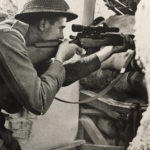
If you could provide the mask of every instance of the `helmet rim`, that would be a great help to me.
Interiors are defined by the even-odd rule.
[[[29,0],[24,6],[23,10],[15,16],[16,19],[22,21],[26,23],[29,23],[29,21],[39,16],[43,16],[44,18],[44,14],[46,16],[52,15],[54,15],[56,14],[67,18],[67,22],[71,21],[77,18],[78,16],[78,15],[70,11],[69,8],[68,4],[64,1],[66,0]]]

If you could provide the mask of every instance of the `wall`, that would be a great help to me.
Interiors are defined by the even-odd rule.
[[[105,18],[106,19],[115,14],[113,11],[109,10],[107,6],[105,4],[103,0],[96,0],[95,13],[95,18],[101,16]]]
[[[147,88],[149,101],[150,103],[150,43],[150,37],[149,39],[150,33],[150,10],[150,1],[148,0],[141,0],[138,6],[137,11],[135,16],[136,20],[135,27],[136,32],[135,30],[136,52],[138,57],[142,62],[144,66],[145,70],[145,75]],[[133,140],[128,149],[129,150],[149,150],[150,148],[150,107],[148,106],[147,110],[143,113],[143,117],[141,120],[140,126],[138,129],[136,137]]]

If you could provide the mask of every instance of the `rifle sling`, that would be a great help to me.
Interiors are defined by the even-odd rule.
[[[116,78],[112,80],[108,86],[97,94],[96,95],[96,96],[88,98],[85,100],[77,102],[74,102],[63,100],[57,97],[54,98],[57,100],[65,103],[74,104],[82,104],[89,103],[96,100],[96,99],[105,95],[112,89],[123,76],[123,74],[119,74]]]
[[[133,55],[131,55],[125,62],[120,72],[120,73],[116,78],[112,80],[108,86],[105,86],[107,87],[94,96],[86,99],[86,100],[81,101],[77,102],[73,102],[64,100],[57,97],[54,98],[57,100],[65,103],[74,104],[84,104],[89,103],[93,101],[97,100],[97,98],[99,98],[107,94],[118,82],[123,76],[126,70],[126,69],[131,61],[133,57]]]

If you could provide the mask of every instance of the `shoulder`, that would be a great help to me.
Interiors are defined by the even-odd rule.
[[[1,53],[5,53],[5,54],[9,51],[17,53],[22,53],[26,55],[27,55],[27,46],[26,48],[24,37],[19,34],[20,33],[13,30],[10,28],[2,28],[4,29],[0,29],[0,51]]]
[[[23,36],[21,32],[20,31],[22,27],[24,32],[24,27],[21,23],[17,23],[19,22],[15,20],[6,20],[0,23],[0,41],[3,40],[9,40],[10,38],[11,42],[13,38],[18,41],[21,41],[25,43],[24,36],[24,34]]]

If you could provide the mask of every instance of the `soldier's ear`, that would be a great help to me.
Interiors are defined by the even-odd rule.
[[[39,27],[40,31],[45,31],[47,27],[47,21],[49,21],[45,18],[44,18],[40,20]]]

